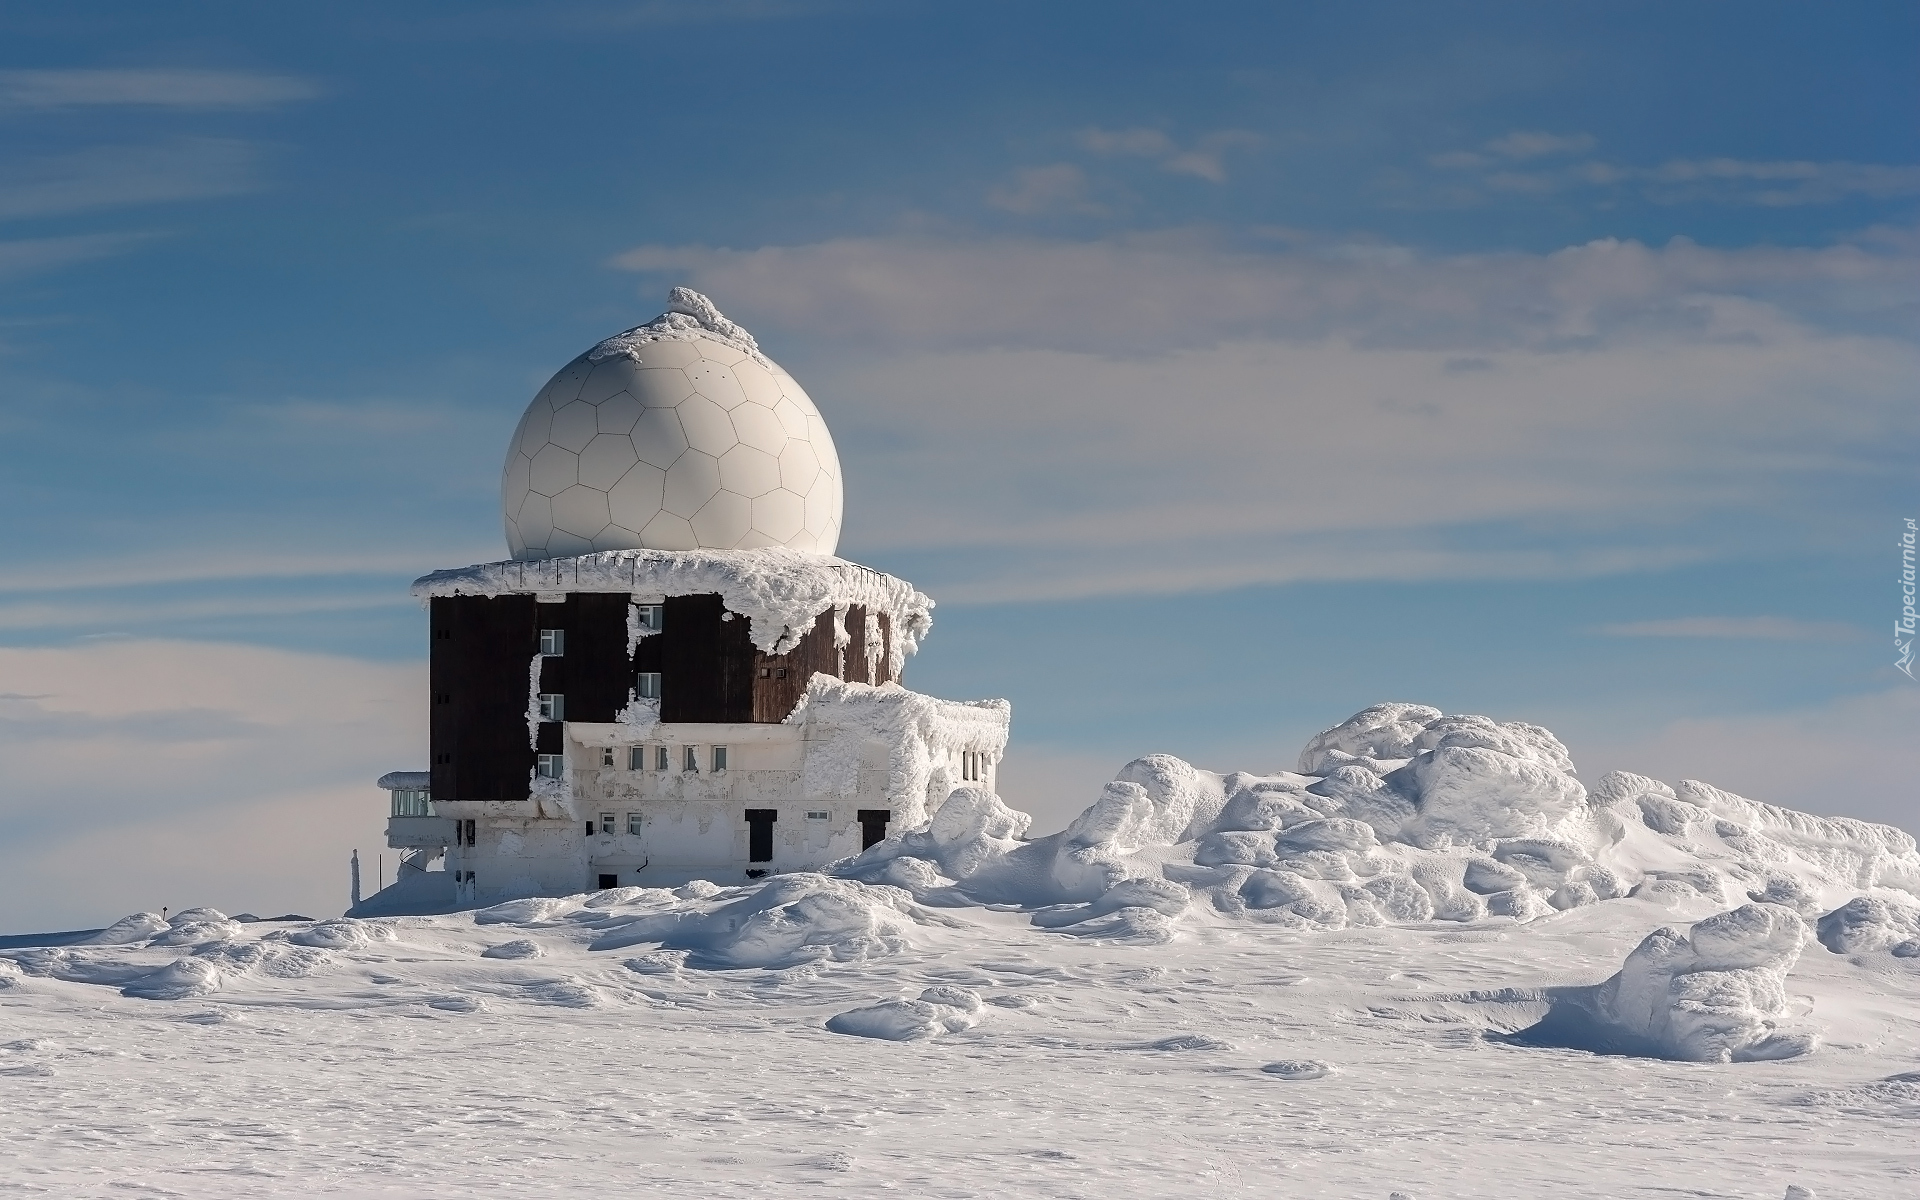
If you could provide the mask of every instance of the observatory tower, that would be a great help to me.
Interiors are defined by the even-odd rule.
[[[430,614],[430,769],[392,772],[378,781],[391,794],[388,845],[406,851],[396,882],[352,910],[357,915],[442,911],[528,896],[707,879],[724,883],[822,866],[926,820],[958,785],[990,786],[1008,734],[1008,703],[939,701],[901,687],[902,668],[930,627],[933,602],[906,582],[833,556],[843,515],[840,465],[827,427],[805,390],[703,295],[677,287],[663,316],[603,341],[562,368],[531,402],[508,449],[501,490],[510,560],[433,573],[414,583]]]

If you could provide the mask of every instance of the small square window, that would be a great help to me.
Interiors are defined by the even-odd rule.
[[[538,708],[539,718],[543,721],[564,721],[564,695],[555,693],[540,693],[538,697]]]
[[[636,605],[636,620],[639,628],[652,632],[659,632],[663,626],[663,605]]]
[[[628,812],[627,817],[627,831],[629,835],[638,836],[642,833],[643,825],[643,815],[638,812]]]
[[[726,746],[716,745],[711,748],[711,771],[720,772],[726,770],[728,765],[728,750]]]
[[[540,652],[542,656],[564,656],[565,650],[565,631],[560,629],[541,629],[540,634]]]
[[[641,672],[636,675],[635,694],[638,699],[657,700],[661,698],[661,674],[657,672]]]
[[[644,770],[646,765],[646,746],[633,746],[628,748],[627,763],[627,769],[631,771]]]
[[[655,747],[655,770],[664,771],[670,770],[670,748],[665,745]]]
[[[536,760],[536,773],[541,778],[558,779],[563,776],[565,762],[563,754],[539,754]]]
[[[601,755],[601,766],[610,768],[615,766],[615,753],[612,747],[602,748]]]

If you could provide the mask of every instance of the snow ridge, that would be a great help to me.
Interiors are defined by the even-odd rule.
[[[1920,897],[1920,854],[1911,835],[1888,826],[1794,812],[1686,780],[1676,787],[1625,772],[1609,773],[1590,793],[1578,780],[1566,748],[1545,728],[1405,704],[1372,706],[1311,740],[1295,773],[1216,775],[1164,754],[1135,759],[1065,831],[1031,841],[1020,840],[1029,820],[984,791],[956,791],[927,826],[881,843],[835,869],[849,877],[906,887],[924,902],[1037,907],[1034,924],[1058,929],[1131,923],[1137,936],[1152,937],[1196,899],[1225,916],[1301,930],[1509,918],[1522,921],[1631,896],[1674,907],[1719,909],[1745,899],[1783,907],[1809,918],[1865,892],[1879,895],[1880,905],[1822,920],[1823,940],[1832,945],[1902,946],[1915,935],[1910,905]]]

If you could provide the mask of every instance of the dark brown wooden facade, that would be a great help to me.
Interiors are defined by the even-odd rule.
[[[616,593],[570,593],[563,603],[536,603],[534,596],[442,597],[431,600],[432,792],[446,800],[525,800],[536,754],[564,752],[562,723],[542,722],[531,739],[528,732],[529,675],[543,629],[564,630],[565,654],[540,659],[538,692],[562,695],[566,721],[612,722],[630,700],[637,672],[661,674],[661,719],[666,722],[778,723],[793,711],[815,672],[873,684],[899,681],[899,671],[888,650],[889,617],[878,615],[884,641],[869,679],[865,609],[854,605],[845,618],[851,641],[842,651],[834,645],[833,613],[823,613],[789,653],[769,656],[753,647],[748,618],[727,612],[717,594],[669,597],[663,607],[661,631],[641,639],[633,655],[627,654],[630,597]]]

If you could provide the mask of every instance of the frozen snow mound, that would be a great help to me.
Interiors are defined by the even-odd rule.
[[[755,887],[729,890],[711,898],[682,901],[666,911],[632,914],[610,907],[594,925],[600,932],[589,948],[598,951],[656,943],[661,949],[687,951],[686,964],[700,969],[785,968],[818,961],[857,962],[896,953],[908,946],[915,925],[951,924],[913,903],[907,893],[892,887],[875,887],[814,874],[781,875]]]
[[[1711,912],[1745,899],[1781,905],[1808,919],[1867,892],[1883,907],[1857,919],[1832,916],[1821,927],[1847,921],[1879,931],[1848,936],[1900,945],[1913,938],[1900,906],[1920,901],[1920,855],[1911,836],[1891,827],[1795,812],[1749,800],[1689,779],[1674,785],[1618,771],[1585,788],[1564,745],[1540,726],[1399,703],[1372,706],[1310,740],[1294,772],[1216,774],[1163,754],[1136,759],[1063,832],[1024,842],[1030,819],[979,788],[955,790],[929,821],[834,867],[841,876],[902,887],[926,905],[1010,904],[1033,908],[1036,926],[1087,934],[1123,913],[1128,935],[1165,934],[1193,901],[1231,917],[1302,930],[1438,921],[1527,920],[1631,896],[1676,909]]]
[[[838,1014],[826,1021],[826,1028],[832,1032],[891,1041],[920,1040],[973,1027],[984,1019],[985,1003],[972,989],[941,985],[925,989],[916,1000],[896,999]]]
[[[1751,1061],[1792,1057],[1810,1052],[1816,1043],[1811,1033],[1782,1030],[1780,1019],[1788,1010],[1785,979],[1811,935],[1804,919],[1790,908],[1754,902],[1696,923],[1687,935],[1665,927],[1650,933],[1628,957],[1618,973],[1595,988],[1567,989],[1544,1021],[1515,1038],[1527,1043],[1700,1062]]]

